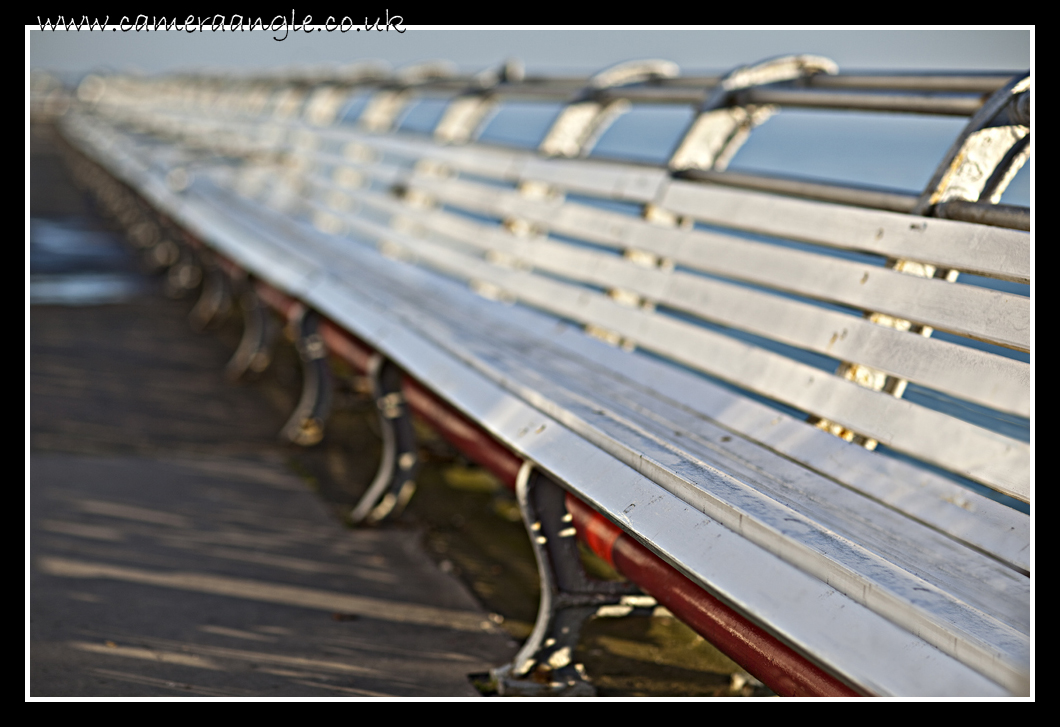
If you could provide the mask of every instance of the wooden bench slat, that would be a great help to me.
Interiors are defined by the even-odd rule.
[[[554,322],[513,306],[505,316],[550,343],[538,356],[536,347],[531,352],[537,359],[589,361],[607,372],[596,376],[603,386],[617,385],[633,397],[642,389],[657,402],[672,402],[673,418],[693,423],[686,428],[696,429],[703,416],[717,422],[720,426],[803,466],[954,538],[1023,571],[1029,571],[1029,516],[900,460],[884,457],[847,443],[813,426],[684,371],[675,371],[667,364],[648,357],[631,356],[569,327],[557,331]],[[731,444],[722,433],[723,451]]]
[[[444,201],[486,215],[517,216],[564,235],[578,236],[595,243],[639,249],[706,272],[735,278],[789,292],[856,307],[1022,351],[1029,351],[1029,298],[993,290],[904,274],[883,268],[745,240],[718,233],[668,229],[619,214],[570,203],[526,199],[516,193],[458,180],[441,180],[417,177],[406,180],[410,185]],[[394,172],[383,165],[357,168],[374,175],[382,171],[381,178],[392,179]]]
[[[501,216],[519,216],[560,233],[610,245],[622,243],[696,269],[893,316],[961,335],[1021,350],[1030,350],[1029,298],[947,281],[913,276],[878,267],[708,232],[667,229],[625,216],[569,203],[544,203],[520,198],[516,193],[454,180],[415,179],[409,183],[443,201],[480,213]]]
[[[876,581],[863,596],[878,609],[883,609],[891,618],[904,619],[912,618],[920,624],[918,632],[936,642],[950,638],[943,635],[951,628],[957,628],[966,647],[982,654],[976,658],[987,659],[1001,658],[1002,662],[1018,663],[1025,648],[1025,637],[1013,632],[1009,626],[988,619],[984,621],[974,613],[969,612],[965,615],[973,620],[960,627],[961,618],[942,605],[933,618],[942,619],[930,623],[921,621],[923,614],[918,617],[904,612],[901,582],[907,582],[908,575],[904,575],[866,553],[859,557],[855,555],[861,547],[848,543],[834,551],[833,556],[841,560],[853,557],[862,567],[875,574]],[[399,315],[403,308],[408,319],[420,321],[416,327],[423,326],[422,335],[450,343],[446,344],[460,348],[460,341],[452,342],[451,330],[445,328],[443,320],[424,320],[424,310],[449,310],[453,305],[449,302],[443,303],[432,298],[425,286],[419,286],[414,292],[397,295],[392,292],[387,296],[387,291],[393,291],[395,287],[384,284],[378,288],[378,294],[390,298],[381,304],[385,309]],[[848,593],[859,588],[854,584],[862,579],[846,571],[846,578],[854,577],[854,581],[844,580],[843,574],[832,570],[821,561],[816,561],[818,549],[823,547],[827,553],[828,547],[812,537],[815,548],[808,547],[802,558],[796,557],[790,550],[792,543],[791,538],[799,535],[788,532],[783,540],[787,545],[787,550],[782,549],[780,540],[775,543],[776,548],[783,550],[783,557],[797,561],[799,565],[825,578]],[[628,451],[640,464],[633,463],[642,470],[652,456],[650,452],[657,451],[650,440],[636,438],[632,444],[627,441]],[[757,513],[756,518],[769,518],[769,509],[775,506],[750,493],[744,492],[752,500],[742,500],[744,506]],[[946,598],[942,593],[927,585],[908,585],[922,595],[913,596],[911,591],[906,592],[918,601],[918,608],[924,608],[923,599],[930,601],[935,597]],[[739,530],[761,544],[762,540],[771,540],[768,532],[756,530],[745,517],[741,516]],[[736,511],[731,510],[732,506],[740,507],[741,498],[737,492],[729,492],[718,504],[724,509],[729,509],[729,522]],[[716,486],[728,483],[734,486],[731,476],[715,471],[713,475],[701,474],[700,478],[705,477]],[[774,517],[779,517],[781,512],[786,512],[788,517],[793,517],[814,531],[824,535],[800,514],[782,508],[778,510],[773,509]],[[366,270],[366,261],[359,256],[357,262],[349,267],[352,273],[362,277]],[[667,456],[659,464],[668,471],[681,472],[680,466],[674,471],[675,464]],[[688,481],[679,476],[686,485],[686,489],[681,491],[687,501],[691,494],[702,510],[703,502],[696,499],[687,489]],[[652,477],[655,481],[666,480],[666,474],[654,469]],[[993,651],[999,644],[1008,644],[1001,649],[1010,653],[1000,657]],[[562,415],[561,421],[570,426],[572,421],[561,412],[552,411],[552,416]],[[335,246],[332,252],[354,252],[351,248],[344,246]],[[341,274],[341,267],[331,265],[332,274]],[[533,400],[533,393],[541,390],[532,386],[529,392]],[[924,633],[933,629],[939,629],[933,636]],[[714,517],[726,514],[716,510]],[[985,642],[981,641],[989,633],[993,633]],[[381,279],[381,275],[373,275],[373,280]],[[1010,603],[1001,607],[1011,608],[1015,605]],[[535,403],[540,407],[542,402],[535,398]],[[820,572],[824,567],[830,575]],[[629,435],[627,431],[624,436],[628,441]],[[868,584],[862,581],[861,589]],[[928,591],[919,591],[924,587]]]
[[[627,289],[651,300],[720,323],[843,360],[854,361],[983,405],[1022,416],[1030,416],[1029,365],[1009,358],[872,323],[867,320],[715,280],[682,273],[650,269],[615,256],[572,247],[546,239],[523,239],[443,211],[408,208],[396,201],[389,205],[377,195],[356,193],[352,196],[421,223],[425,228],[486,251],[496,251],[540,269],[583,282]]]
[[[574,160],[547,160],[526,155],[519,181],[542,181],[576,193],[653,203],[669,211],[721,226],[846,249],[864,251],[1024,283],[1030,282],[1030,241],[1027,233],[966,223],[782,197],[748,190],[736,190],[714,185],[665,179],[658,170],[617,163]],[[406,140],[404,151],[421,158],[441,158],[427,141]],[[459,172],[462,148],[446,150],[443,161]],[[358,139],[394,149],[392,142],[361,133]],[[639,174],[645,181],[639,184],[617,183],[619,179],[633,179]]]
[[[501,180],[518,180],[523,167],[532,154],[526,151],[497,148],[481,145],[448,147],[436,145],[414,137],[407,137],[372,134],[354,129],[331,127],[313,130],[322,138],[341,149],[355,150],[361,148],[398,155],[411,160],[427,159],[446,165],[460,164],[466,173]],[[426,147],[434,149],[435,154],[424,158],[421,152]]]
[[[334,141],[350,141],[412,159],[432,161],[446,166],[456,171],[510,182],[529,181],[551,184],[585,194],[596,195],[628,201],[647,203],[656,198],[669,178],[665,170],[634,165],[610,164],[604,169],[595,164],[586,164],[578,160],[562,159],[539,159],[533,153],[492,148],[480,145],[455,147],[432,146],[414,138],[399,138],[346,131],[332,132],[326,136]]]
[[[780,401],[840,423],[890,446],[1026,501],[1029,497],[1029,448],[1025,444],[882,393],[871,391],[812,367],[681,321],[630,309],[603,296],[523,272],[507,271],[485,262],[421,240],[393,233],[386,238],[414,250],[422,259],[452,275],[490,282],[522,301],[584,324],[593,324],[621,334],[644,348]],[[357,223],[363,231],[380,234],[366,223]]]
[[[763,438],[763,443],[769,442],[783,452],[857,488],[862,487],[864,478],[872,479],[877,470],[863,462],[838,464],[860,453],[823,434],[815,444],[802,449],[792,445],[804,435],[788,433],[778,438],[773,430],[776,426],[776,412],[764,410],[758,416],[764,421],[760,426],[768,432]],[[481,245],[482,239],[494,237],[494,233],[484,232],[473,222],[432,210],[413,210],[395,199],[372,193],[356,192],[357,198],[390,214],[430,221],[432,228],[438,232],[470,232],[470,236],[460,236],[465,243]],[[982,549],[1007,553],[1003,557],[1023,569],[1030,568],[1025,544],[1026,526],[1008,523],[995,528],[984,528],[971,524],[954,527],[953,531],[965,539],[971,538]],[[929,522],[939,522],[939,516],[928,512],[932,506],[911,493],[921,490],[903,490],[894,486],[895,474],[884,474],[874,494],[900,508],[913,508],[913,514]],[[1014,538],[1009,546],[988,545],[979,537],[998,532],[1014,534]],[[714,416],[724,417],[745,405],[719,391],[727,400],[715,410]],[[938,496],[948,504],[961,501],[963,495],[953,490],[949,483],[939,482],[933,486],[944,488]],[[908,335],[853,319],[861,324],[891,335]],[[927,474],[911,470],[902,476],[908,480],[923,480]],[[952,344],[909,336],[913,340],[927,344],[948,347]],[[993,509],[1004,519],[1013,513],[1006,508],[999,506]],[[390,230],[381,227],[377,230],[382,237],[391,234]],[[888,467],[904,467],[900,462],[888,461]],[[527,244],[534,246],[544,244],[538,240]],[[956,347],[962,352],[975,350]],[[981,507],[994,505],[986,501]],[[956,512],[963,514],[965,510],[958,508]],[[747,401],[746,406],[758,406]],[[879,464],[876,457],[872,465]],[[506,233],[496,233],[506,238]],[[1008,364],[1010,359],[1000,359]],[[858,472],[856,477],[849,472]]]
[[[859,209],[821,202],[791,199],[760,193],[675,181],[669,184],[659,204],[668,210],[713,223],[768,235],[774,235],[847,249],[859,250],[1024,283],[1030,282],[1030,237],[1028,233],[956,221],[917,217],[891,212]]]
[[[553,416],[580,432],[564,412],[576,413],[588,427],[610,427],[620,438],[625,428],[635,428],[661,442],[680,440],[683,452],[734,477],[843,536],[851,538],[911,572],[920,574],[965,597],[983,612],[1006,615],[1029,629],[1027,580],[1011,568],[1002,567],[996,560],[980,555],[971,555],[953,540],[911,521],[908,517],[850,490],[743,439],[649,388],[603,369],[595,360],[574,356],[537,335],[537,329],[522,328],[506,310],[502,321],[482,313],[476,303],[447,299],[444,306],[433,306],[440,313],[421,323],[458,348],[489,362],[506,385],[528,401],[549,402]]]
[[[981,674],[933,648],[864,606],[725,529],[667,492],[659,492],[650,480],[567,431],[551,418],[500,395],[496,385],[482,383],[477,373],[461,365],[446,365],[430,354],[421,338],[386,316],[386,306],[337,281],[320,285],[308,298],[367,341],[386,341],[388,352],[421,381],[437,376],[446,382],[446,392],[466,414],[484,423],[498,438],[565,481],[577,482],[579,495],[601,512],[620,513],[619,522],[698,583],[785,638],[790,643],[848,679],[879,694],[914,694],[999,695],[1025,692],[1026,675],[1003,678],[1004,693]],[[703,534],[694,543],[682,535],[690,531]],[[779,600],[774,593],[790,594]]]
[[[609,301],[592,301],[594,319],[586,320],[584,310],[578,312],[583,321],[618,330],[641,344],[694,366],[702,366],[703,355],[696,347],[719,345],[728,355],[715,358],[708,372],[845,425],[898,448],[1023,499],[1029,496],[1026,465],[1020,463],[1027,451],[1025,445],[970,425],[965,425],[906,402],[885,397],[827,376],[815,369],[676,321],[663,319],[659,330],[649,331],[645,321],[635,321],[642,313],[617,308]],[[909,431],[890,433],[888,419],[905,420],[911,413],[920,420],[919,432],[911,435]],[[939,433],[953,428],[965,433],[947,442],[940,441]],[[744,369],[749,356],[757,370],[750,377]],[[778,385],[773,373],[782,375],[787,385]],[[837,385],[848,392],[838,396],[833,390]],[[1016,468],[1006,466],[1006,459],[1015,461]],[[574,310],[561,310],[560,315],[573,315]],[[881,422],[879,410],[890,411]],[[862,400],[874,414],[861,409]],[[694,344],[680,340],[689,335]],[[789,383],[800,379],[803,385]],[[521,291],[508,291],[514,294],[525,294]],[[942,429],[932,425],[937,420]]]

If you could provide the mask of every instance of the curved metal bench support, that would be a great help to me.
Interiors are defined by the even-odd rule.
[[[506,696],[595,696],[595,690],[586,677],[583,667],[572,660],[584,622],[595,615],[602,606],[621,605],[624,597],[642,594],[633,583],[599,581],[588,578],[581,564],[572,517],[565,504],[566,492],[545,474],[524,463],[516,485],[516,494],[537,562],[541,584],[541,597],[537,620],[531,635],[511,663],[491,671],[499,694]]]
[[[383,442],[383,453],[377,474],[349,516],[352,524],[375,524],[389,517],[395,517],[401,513],[414,493],[416,486],[414,478],[418,470],[419,460],[411,418],[411,413],[402,390],[403,373],[390,361],[376,354],[370,364],[369,375],[372,381]]]
[[[939,165],[911,214],[930,216],[933,205],[956,200],[973,201],[983,200],[996,204],[1012,179],[1029,158],[1030,112],[1031,79],[1029,74],[1015,78],[988,98],[978,112],[972,117]]]
[[[332,388],[331,375],[326,358],[327,352],[322,338],[318,332],[319,316],[315,311],[303,309],[301,313],[292,323],[296,336],[296,345],[302,362],[303,376],[303,389],[299,403],[281,432],[281,436],[291,442],[303,446],[311,446],[320,442],[324,433],[324,424],[330,411],[332,399]]]
[[[794,55],[767,60],[755,65],[739,67],[728,74],[699,107],[697,116],[672,155],[668,166],[673,170],[702,169],[724,170],[754,128],[770,118],[777,110],[774,106],[741,105],[736,98],[739,91],[770,84],[801,79],[821,73],[835,75],[839,68],[831,59],[809,55]]]
[[[256,373],[260,373],[266,370],[272,360],[271,348],[274,332],[267,310],[251,285],[247,287],[240,297],[240,304],[243,312],[244,324],[243,335],[237,348],[226,367],[226,377],[231,381],[236,381],[249,371]]]
[[[232,303],[232,295],[229,283],[223,270],[213,261],[206,261],[203,266],[202,285],[200,296],[189,314],[189,321],[193,329],[200,332],[206,329],[211,323],[230,310]]]
[[[476,75],[474,87],[467,93],[452,99],[434,130],[433,135],[436,140],[443,143],[458,144],[465,143],[475,138],[498,104],[493,90],[501,83],[517,83],[523,79],[526,72],[522,62],[516,59],[510,59],[496,69],[488,69]]]
[[[588,85],[564,109],[556,119],[540,144],[539,150],[548,156],[574,157],[587,155],[597,141],[611,124],[631,107],[627,101],[601,101],[597,96],[608,89],[659,79],[673,78],[679,75],[679,68],[674,62],[653,59],[624,62],[599,72],[590,79]]]

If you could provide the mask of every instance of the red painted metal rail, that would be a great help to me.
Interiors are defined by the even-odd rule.
[[[780,696],[819,696],[853,697],[862,695],[727,606],[654,554],[599,513],[568,493],[566,503],[581,540],[625,577],[634,582],[677,617]]]

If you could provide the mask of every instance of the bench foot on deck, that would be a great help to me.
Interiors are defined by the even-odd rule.
[[[501,696],[595,696],[595,689],[589,681],[581,664],[573,663],[573,657],[584,622],[597,614],[601,607],[621,605],[625,597],[642,593],[634,584],[594,580],[587,576],[581,564],[572,518],[565,505],[566,492],[545,474],[535,470],[527,462],[520,472],[517,484],[517,497],[537,561],[541,585],[541,598],[537,620],[533,632],[511,663],[490,671]]]
[[[376,354],[370,364],[368,373],[372,381],[383,441],[383,451],[379,469],[374,479],[350,515],[351,524],[376,524],[389,517],[395,517],[401,513],[414,493],[416,487],[414,478],[418,469],[419,460],[410,411],[402,391],[403,373],[391,362]]]

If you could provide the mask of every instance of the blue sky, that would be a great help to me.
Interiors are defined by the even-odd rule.
[[[844,70],[877,69],[1014,70],[1030,68],[1033,51],[1033,29],[792,29],[628,28],[443,29],[408,26],[404,32],[288,32],[286,40],[276,42],[270,32],[202,32],[42,31],[35,29],[28,33],[31,67],[76,74],[103,69],[153,72],[210,67],[273,67],[295,64],[346,63],[361,59],[381,59],[396,67],[415,62],[443,58],[470,72],[492,66],[511,56],[522,58],[530,71],[553,72],[570,71],[589,72],[626,60],[656,57],[675,61],[686,71],[716,71],[786,53],[811,53],[829,56]]]

